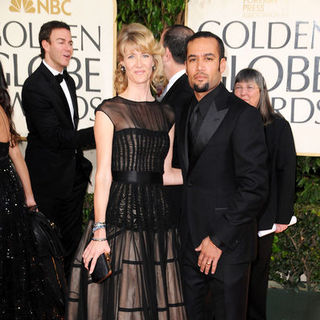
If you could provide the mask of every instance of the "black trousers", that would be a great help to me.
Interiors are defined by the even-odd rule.
[[[266,320],[266,313],[267,295],[269,272],[270,260],[272,252],[272,245],[274,237],[274,233],[262,237],[258,239],[258,250],[257,259],[252,263],[251,270],[249,289],[248,304],[248,313],[247,320]]]
[[[76,177],[73,186],[72,192],[64,197],[57,197],[45,192],[38,192],[35,194],[35,198],[41,212],[42,212],[52,221],[57,225],[61,234],[61,239],[64,250],[64,264],[66,279],[68,279],[72,261],[76,250],[81,238],[82,230],[82,214],[84,198],[86,193],[88,183],[88,179],[84,176],[80,170],[77,170]]]
[[[236,264],[219,264],[215,275],[211,276],[207,276],[201,273],[197,264],[198,256],[192,247],[183,251],[181,271],[182,275],[183,290],[188,319],[193,320],[215,319],[216,320],[246,320],[247,298],[249,281],[250,263]]]

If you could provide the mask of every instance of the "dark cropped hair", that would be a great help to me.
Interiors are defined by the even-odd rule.
[[[186,46],[188,38],[194,34],[193,30],[186,26],[182,25],[173,25],[164,30],[163,43],[164,48],[168,48],[170,51],[175,62],[179,64],[184,64],[186,57]]]
[[[225,55],[225,51],[223,42],[219,36],[208,31],[200,31],[198,32],[197,32],[188,39],[186,47],[186,54],[187,56],[187,52],[188,44],[192,41],[199,38],[211,38],[215,39],[218,43],[219,49],[219,60],[226,58]]]
[[[15,145],[17,141],[18,141],[20,137],[18,133],[16,132],[14,124],[12,120],[12,116],[13,108],[11,105],[10,97],[8,91],[8,86],[4,76],[4,74],[1,62],[0,63],[0,104],[2,108],[3,108],[8,119],[9,124],[10,138],[10,143],[11,145]]]
[[[260,93],[260,97],[257,108],[261,114],[263,119],[264,125],[271,123],[274,119],[282,115],[275,113],[270,101],[267,88],[266,83],[264,78],[260,72],[254,69],[250,68],[245,68],[240,71],[236,76],[234,84],[234,88],[237,83],[242,82],[248,82],[252,81],[258,86]]]
[[[42,46],[42,41],[45,40],[49,42],[50,40],[50,36],[53,29],[66,29],[70,31],[70,26],[67,24],[61,21],[60,21],[52,20],[54,21],[50,21],[42,25],[39,34],[39,42],[41,50],[41,52],[40,56],[43,60],[45,57],[45,51]]]

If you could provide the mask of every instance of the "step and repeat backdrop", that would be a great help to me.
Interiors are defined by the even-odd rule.
[[[247,66],[258,69],[266,79],[273,106],[290,122],[293,131],[298,154],[320,156],[320,141],[319,136],[320,118],[320,19],[318,14],[320,7],[318,0],[308,0],[307,3],[299,0],[191,0],[187,2],[186,22],[194,31],[205,30],[215,33],[221,37],[225,44],[228,64],[223,80],[229,90],[231,90],[236,73]],[[102,100],[113,96],[113,71],[115,60],[116,12],[116,0],[103,1],[97,0],[0,0],[1,19],[0,24],[0,59],[5,71],[14,108],[14,119],[19,132],[23,137],[28,134],[21,106],[21,91],[24,80],[40,65],[38,35],[41,25],[50,20],[62,20],[70,25],[74,43],[74,54],[68,69],[76,83],[80,116],[79,129],[93,125],[94,117],[94,110]]]
[[[0,7],[1,18],[0,23],[0,57],[6,76],[14,109],[14,120],[19,133],[23,136],[28,134],[21,106],[21,89],[25,80],[39,65],[41,61],[39,56],[40,50],[38,36],[41,25],[47,21],[56,20],[65,22],[70,25],[74,46],[73,57],[69,65],[68,70],[76,83],[80,118],[79,128],[92,126],[94,119],[94,110],[103,99],[113,97],[114,40],[116,32],[116,0],[101,1],[97,0],[84,1],[80,0],[0,0]]]
[[[266,80],[273,106],[278,111],[290,122],[294,135],[297,153],[301,155],[309,155],[320,156],[320,20],[319,16],[320,4],[318,0],[303,1],[299,0],[189,0],[186,17],[187,25],[195,31],[210,31],[221,37],[225,45],[228,66],[223,80],[229,90],[232,90],[235,75],[243,68],[250,67],[257,69],[263,74]]]
[[[114,57],[116,30],[116,0],[101,1],[97,0],[86,1],[82,0],[0,0],[0,57],[9,87],[9,91],[14,109],[14,121],[18,132],[24,137],[28,134],[26,123],[21,106],[21,92],[24,81],[39,65],[41,61],[39,56],[40,50],[38,36],[41,25],[46,22],[53,20],[62,21],[70,25],[74,46],[73,57],[68,67],[68,71],[75,81],[77,88],[77,93],[80,119],[79,124],[79,129],[94,125],[94,111],[101,101],[114,95],[113,84]],[[92,183],[88,189],[89,194],[93,192],[96,160],[95,150],[87,150],[84,155],[92,162],[94,169],[91,176]],[[19,146],[23,152],[26,146],[26,141]]]

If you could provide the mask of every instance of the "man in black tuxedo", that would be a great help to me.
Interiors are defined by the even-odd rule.
[[[184,197],[182,213],[182,276],[185,301],[189,320],[204,319],[204,298],[209,290],[211,291],[215,320],[245,320],[250,263],[255,256],[257,227],[256,218],[266,199],[268,190],[267,155],[262,121],[259,112],[226,90],[221,80],[226,64],[223,41],[211,32],[197,32],[188,40],[187,49],[186,70],[190,85],[194,90],[195,96],[191,102],[190,107],[182,111],[179,127],[179,149],[184,179]]]
[[[73,46],[69,25],[59,21],[51,21],[42,25],[39,35],[42,62],[35,72],[30,75],[23,85],[22,94],[22,103],[26,118],[28,130],[28,144],[26,150],[26,162],[29,170],[35,198],[40,210],[59,227],[62,237],[62,241],[65,251],[65,268],[67,277],[70,265],[81,236],[82,214],[83,203],[92,167],[91,162],[83,157],[82,147],[94,147],[93,127],[77,130],[79,119],[76,92],[74,80],[67,74],[66,69],[73,54]]]
[[[173,25],[164,30],[161,36],[161,42],[164,48],[164,52],[162,59],[165,76],[169,81],[162,94],[159,99],[165,104],[169,104],[173,109],[175,113],[175,127],[177,130],[180,115],[183,108],[188,107],[191,99],[194,95],[192,90],[189,84],[188,79],[185,73],[185,65],[186,53],[185,49],[188,38],[194,34],[193,30],[183,25]],[[166,186],[165,189],[168,195],[175,221],[177,224],[179,219],[181,210],[181,204],[182,186],[176,186]],[[173,151],[172,166],[176,168],[180,168],[177,144],[178,146],[177,136],[175,133],[175,137]]]

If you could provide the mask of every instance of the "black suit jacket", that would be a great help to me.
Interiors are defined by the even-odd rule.
[[[266,209],[262,211],[258,221],[258,226],[259,230],[270,229],[274,223],[287,224],[289,223],[294,211],[295,189],[296,167],[296,154],[293,136],[289,123],[284,118],[277,116],[278,117],[265,127],[266,142],[267,144],[269,156],[269,161],[270,189]]]
[[[180,140],[184,142],[179,145],[182,158],[182,166],[184,177],[184,202],[182,224],[182,236],[183,244],[190,236],[194,248],[198,246],[205,237],[209,236],[213,241],[223,252],[219,262],[236,263],[248,262],[255,257],[257,232],[256,223],[256,217],[260,211],[267,197],[268,187],[267,153],[261,116],[257,110],[227,91],[221,82],[215,90],[216,98],[212,102],[206,115],[200,127],[194,153],[195,161],[194,165],[190,167],[188,152],[188,121],[190,114],[190,110],[184,110],[181,115],[179,134]]]
[[[23,86],[22,93],[22,104],[26,119],[29,132],[28,137],[28,144],[26,150],[26,161],[30,174],[33,189],[35,193],[46,191],[54,196],[66,196],[71,192],[73,184],[76,178],[76,172],[80,170],[88,180],[92,167],[91,163],[83,156],[81,148],[86,147],[92,147],[94,144],[93,127],[77,131],[77,127],[79,119],[75,85],[74,80],[69,76],[66,82],[71,96],[74,109],[74,127],[66,97],[60,85],[47,67],[42,62],[35,72],[28,77]]]
[[[178,147],[179,142],[178,139],[177,131],[179,127],[179,121],[182,110],[188,108],[191,100],[194,96],[193,91],[189,86],[188,77],[184,74],[179,78],[178,78],[165,95],[162,100],[162,102],[171,106],[175,113],[175,135],[173,149],[172,166],[176,168],[182,168],[179,162]],[[175,186],[175,185],[165,187],[171,211],[175,224],[179,226],[179,222],[181,214],[182,185]]]
[[[176,81],[168,91],[162,100],[163,103],[168,104],[172,107],[175,113],[175,121],[176,125],[175,127],[176,131],[179,126],[180,117],[182,110],[188,108],[191,100],[194,95],[193,91],[189,84],[187,75],[185,73],[180,77]],[[173,153],[172,166],[176,168],[181,168],[179,162],[178,151],[178,147],[177,147],[179,143],[177,134],[175,134],[175,139],[173,149]]]

